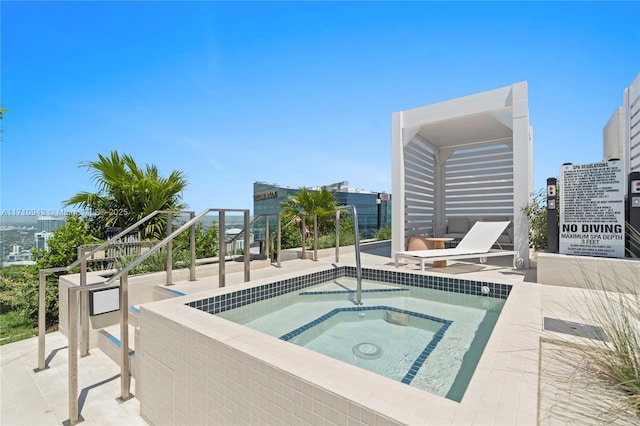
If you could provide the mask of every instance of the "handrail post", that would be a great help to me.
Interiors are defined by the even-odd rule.
[[[251,257],[250,248],[250,235],[249,231],[250,223],[249,212],[247,209],[244,213],[244,246],[243,250],[244,256],[244,282],[250,281],[250,255]]]
[[[38,367],[36,371],[41,371],[46,368],[45,361],[45,347],[46,311],[45,306],[46,300],[45,296],[46,288],[46,271],[42,269],[39,272],[39,289],[38,326]]]
[[[314,255],[313,260],[316,261],[318,260],[318,218],[317,214],[314,213]]]
[[[121,351],[121,400],[125,401],[131,398],[130,389],[130,362],[129,349],[128,304],[128,274],[126,271],[120,278],[120,301],[121,319],[120,323]]]
[[[225,210],[221,209],[219,212],[219,254],[219,287],[225,287],[225,265],[226,249],[225,226]]]
[[[336,237],[335,258],[335,262],[339,264],[339,252],[340,230],[340,216],[341,210],[339,209],[337,210],[336,211],[336,226],[335,233]]]
[[[301,225],[301,231],[302,251],[302,259],[306,261],[306,213],[302,211],[301,218],[302,216]]]
[[[337,211],[336,230],[336,263],[338,262],[339,230],[339,226],[340,210],[345,209],[351,209],[353,219],[355,252],[356,264],[356,268],[357,288],[355,305],[362,305],[361,297],[362,289],[362,275],[361,260],[359,242],[359,227],[356,206],[352,204],[345,206],[339,207]]]
[[[194,222],[190,228],[190,276],[189,281],[196,281],[196,236],[195,231],[196,233],[196,226]],[[190,221],[195,217],[195,212],[190,212]]]
[[[362,288],[362,276],[361,259],[359,241],[359,226],[357,212],[355,205],[350,205],[352,212],[353,218],[355,251],[356,263],[357,289],[356,300],[356,304],[361,306],[362,302],[361,300]]]
[[[68,328],[69,332],[68,343],[68,371],[69,393],[69,423],[72,425],[79,422],[78,399],[78,360],[77,355],[78,349],[77,345],[78,341],[78,297],[72,286],[68,290]]]
[[[80,356],[83,357],[89,355],[89,348],[90,344],[89,339],[89,292],[82,291],[79,297],[80,303],[80,325],[81,329],[80,350]],[[80,269],[80,286],[83,287],[87,285],[87,264],[85,256],[81,256]]]
[[[281,217],[282,219],[282,214],[278,212],[277,219],[277,253],[276,258],[277,260],[276,265],[279,269],[281,266],[281,256],[282,246],[281,242],[282,238],[282,222]]]
[[[168,240],[166,247],[167,254],[166,275],[166,285],[173,285],[172,272],[173,263],[172,256],[172,244],[173,240]],[[167,216],[167,222],[166,224],[167,236],[171,235],[172,231],[172,213],[168,211]]]
[[[269,218],[270,220],[270,215],[265,215],[265,246],[264,248],[266,256],[271,260],[270,253],[270,238],[269,225],[270,225]]]

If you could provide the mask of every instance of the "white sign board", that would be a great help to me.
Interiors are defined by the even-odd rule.
[[[98,315],[119,310],[120,308],[120,288],[118,287],[107,289],[90,291],[90,316]]]
[[[560,191],[560,232],[559,251],[563,254],[621,258],[625,257],[624,236],[625,225],[624,218],[624,179],[620,160],[607,162],[573,165],[565,165],[561,167]]]

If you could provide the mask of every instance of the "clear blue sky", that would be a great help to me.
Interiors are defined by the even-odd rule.
[[[208,207],[253,208],[253,181],[264,181],[292,187],[322,185],[347,180],[353,188],[391,192],[391,113],[525,81],[529,84],[530,121],[534,127],[534,188],[544,188],[546,177],[557,176],[562,162],[584,163],[602,161],[602,130],[616,108],[622,104],[622,92],[640,71],[640,2],[406,2],[315,2],[0,2],[1,21],[1,102],[9,112],[2,121],[1,170],[1,209],[57,209],[77,191],[95,191],[88,172],[78,165],[114,150],[132,155],[139,164],[156,164],[166,176],[173,169],[185,172],[189,184],[183,200],[196,212]]]

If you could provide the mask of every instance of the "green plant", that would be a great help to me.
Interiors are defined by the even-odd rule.
[[[640,230],[636,229],[627,222],[625,226],[630,248],[626,250],[627,256],[631,257],[635,257],[634,253],[640,252]]]
[[[167,261],[167,255],[166,248],[163,247],[152,254],[139,264],[129,271],[129,275],[139,275],[162,271],[166,271]],[[183,250],[179,249],[172,252],[172,267],[177,269],[187,267],[190,263],[190,254],[188,250]],[[121,270],[127,266],[139,256],[137,254],[132,256],[123,256],[117,259],[115,267],[117,270]]]
[[[112,151],[109,156],[98,155],[99,160],[84,163],[81,165],[92,172],[92,179],[97,186],[98,192],[80,192],[64,202],[66,206],[78,206],[86,210],[91,217],[92,228],[99,238],[104,238],[105,227],[128,227],[156,210],[182,210],[185,206],[181,201],[183,191],[188,183],[182,172],[172,171],[168,177],[161,176],[157,167],[149,164],[144,168],[139,167],[131,156]],[[158,216],[144,224],[142,230],[143,238],[162,238],[166,226],[164,217]]]
[[[521,210],[527,215],[529,223],[529,246],[537,250],[546,249],[548,245],[547,232],[547,228],[548,220],[546,204],[546,190],[540,190],[534,194],[529,204]]]
[[[630,409],[640,419],[640,289],[635,281],[621,278],[612,267],[610,275],[612,281],[598,282],[585,272],[584,277],[588,290],[584,302],[575,306],[573,312],[586,323],[593,323],[603,330],[609,341],[605,343],[595,340],[590,341],[585,344],[573,344],[572,348],[577,351],[588,364],[594,377],[604,381],[621,392],[621,397],[616,404],[608,409],[610,415]]]
[[[31,319],[26,316],[25,312],[18,310],[10,310],[9,308],[1,307],[0,320],[0,344],[3,345],[15,342],[35,335],[34,327]]]
[[[77,260],[77,247],[81,245],[88,244],[95,242],[94,238],[90,235],[87,223],[79,214],[68,214],[64,225],[54,231],[53,235],[47,243],[48,247],[47,251],[40,249],[34,249],[33,254],[37,264],[37,269],[41,269],[59,267],[65,267]]]
[[[218,250],[218,241],[219,236],[218,229],[218,224],[214,221],[209,228],[205,231],[202,223],[196,224],[195,232],[196,252],[196,258],[205,258],[217,256]],[[175,237],[173,243],[174,254],[176,251],[183,250],[189,252],[190,248],[190,230],[188,229]]]
[[[0,303],[9,310],[15,310],[20,312],[26,322],[27,320],[31,327],[35,327],[38,321],[39,289],[38,270],[33,266],[11,266],[0,269]],[[57,277],[51,276],[46,279],[45,305],[46,321],[47,327],[57,323],[59,306],[58,301],[58,284]]]
[[[573,316],[579,319],[586,324],[592,324],[601,329],[608,340],[604,341],[592,339],[566,342],[569,352],[562,354],[563,362],[570,363],[574,369],[594,383],[603,383],[618,391],[618,398],[607,397],[601,401],[603,415],[607,419],[596,419],[598,423],[607,422],[622,416],[626,419],[630,414],[640,420],[640,287],[637,279],[621,274],[618,266],[612,267],[608,274],[592,274],[588,263],[584,263],[582,267],[584,283],[586,290],[579,299],[575,300],[571,308]],[[627,224],[627,231],[632,245],[640,245],[640,234]],[[584,417],[584,413],[574,412],[575,417]]]
[[[391,232],[391,225],[387,225],[377,230],[374,235],[375,240],[381,241],[384,240],[390,240],[392,235]]]
[[[337,208],[337,204],[334,194],[325,189],[318,191],[312,191],[302,187],[295,195],[289,196],[286,202],[282,202],[281,206],[283,210],[283,218],[286,223],[293,219],[298,225],[300,234],[304,233],[311,234],[313,227],[313,214],[317,215],[318,221],[318,230],[319,234],[325,234],[330,233],[335,223],[334,215]]]
[[[283,226],[282,230],[281,241],[281,245],[283,249],[301,247],[302,243],[301,235],[294,225],[288,226]],[[276,248],[275,242],[277,237],[274,233],[274,242],[273,247]]]
[[[213,222],[211,226],[205,231],[202,223],[198,223],[195,230],[196,256],[198,259],[217,256],[218,250],[218,227],[216,222]],[[182,268],[190,266],[190,230],[188,229],[174,237],[172,248],[172,267],[177,268]],[[162,247],[130,271],[129,274],[136,275],[161,271],[166,270],[167,260],[167,254],[166,247]],[[131,256],[121,256],[116,262],[116,269],[121,270],[136,259],[138,255]]]

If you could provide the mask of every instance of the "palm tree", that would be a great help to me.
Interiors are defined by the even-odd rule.
[[[318,225],[321,230],[326,230],[333,222],[333,215],[337,208],[337,203],[335,199],[334,194],[325,189],[318,191],[311,191],[305,188],[301,188],[296,194],[288,196],[288,201],[280,203],[283,210],[283,215],[288,218],[294,219],[300,226],[300,233],[309,232],[309,227],[312,223],[312,217],[315,213],[318,217]]]
[[[155,165],[146,165],[144,169],[139,167],[131,156],[112,151],[109,156],[98,155],[99,160],[80,164],[92,172],[92,180],[96,184],[98,191],[94,193],[80,192],[64,202],[66,206],[78,206],[87,211],[93,218],[93,228],[99,227],[102,233],[106,227],[127,227],[156,210],[181,210],[186,207],[182,202],[182,193],[188,183],[182,172],[174,171],[167,177],[162,177]],[[145,224],[142,233],[143,238],[160,238],[165,228],[164,218],[158,217]]]

